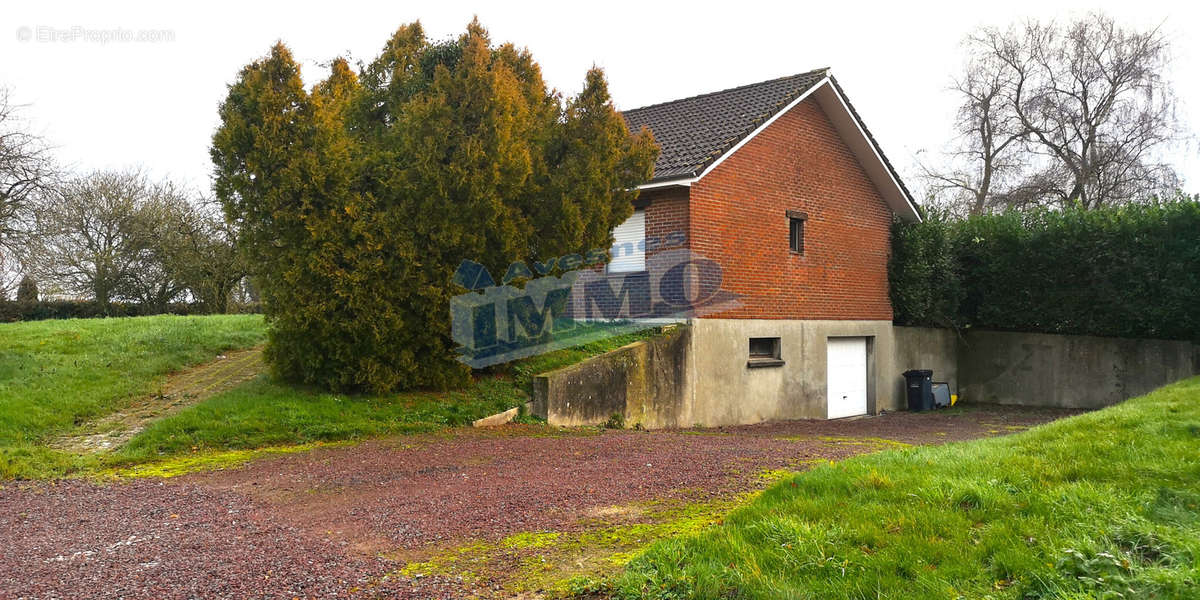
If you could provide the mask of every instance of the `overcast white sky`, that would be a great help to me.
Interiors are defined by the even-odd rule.
[[[0,84],[9,87],[35,129],[55,145],[61,161],[78,170],[142,165],[157,176],[170,176],[208,191],[210,166],[207,152],[219,102],[241,66],[266,53],[272,43],[282,38],[304,65],[307,84],[324,76],[319,64],[341,54],[369,61],[397,26],[420,18],[431,38],[456,36],[476,13],[497,42],[510,41],[533,51],[549,84],[570,95],[579,89],[585,72],[593,63],[605,68],[618,109],[629,108],[830,66],[886,152],[911,183],[915,152],[940,148],[948,137],[956,99],[945,89],[961,65],[960,39],[977,25],[1004,25],[1024,17],[1067,18],[1098,6],[1124,23],[1141,27],[1163,25],[1174,43],[1173,82],[1183,104],[1181,118],[1200,130],[1200,42],[1200,9],[1188,2],[1129,1],[1069,2],[1019,0],[992,3],[844,2],[733,3],[605,2],[500,3],[496,2],[280,2],[68,2],[9,0],[0,16]],[[134,36],[138,30],[166,30],[167,41],[100,41],[96,37],[55,42],[47,39],[120,28]],[[1200,155],[1193,144],[1172,152],[1188,191],[1200,191]]]

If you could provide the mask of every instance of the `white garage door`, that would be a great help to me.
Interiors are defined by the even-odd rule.
[[[867,345],[866,338],[827,338],[828,383],[827,416],[830,419],[867,414]]]

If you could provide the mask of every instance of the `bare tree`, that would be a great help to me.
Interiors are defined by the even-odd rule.
[[[7,88],[0,87],[0,253],[14,251],[12,238],[23,230],[28,203],[38,194],[45,192],[51,186],[56,174],[56,170],[47,146],[41,138],[27,131],[27,125],[19,116],[19,107],[10,101],[10,94]]]
[[[205,311],[215,313],[227,312],[233,295],[246,275],[246,262],[236,246],[236,230],[226,222],[219,204],[201,199],[197,203],[171,185],[161,191],[157,200],[149,205],[147,213],[141,220],[155,230],[155,239],[146,252],[143,270],[134,274],[135,288],[134,298],[153,309],[165,309],[165,302],[184,296],[191,301],[200,303]]]
[[[36,206],[37,226],[31,238],[30,262],[39,278],[70,294],[93,298],[105,309],[114,300],[134,302],[150,313],[165,312],[173,301],[189,300],[201,302],[209,312],[224,312],[246,272],[245,263],[236,248],[234,232],[211,203],[194,202],[192,193],[167,181],[151,181],[140,171],[105,171],[67,182],[53,198]]]
[[[197,286],[196,279],[197,273],[210,268],[207,264],[213,257],[200,255],[200,248],[207,247],[210,233],[207,229],[204,215],[192,200],[192,194],[169,181],[163,181],[149,186],[145,198],[138,208],[133,224],[136,230],[131,233],[144,241],[138,255],[137,266],[122,283],[118,290],[121,297],[136,302],[149,312],[165,312],[170,303],[193,296],[190,292]]]
[[[147,205],[152,202],[155,190],[144,174],[137,171],[105,171],[91,174],[65,183],[58,192],[43,200],[37,207],[35,233],[31,238],[29,259],[40,280],[52,282],[69,294],[92,297],[104,309],[129,288],[136,274],[146,268],[145,260],[155,233],[145,226],[143,219]]]
[[[6,252],[0,247],[0,301],[6,300],[11,298],[15,295],[21,278],[22,268],[13,254]]]
[[[985,27],[966,39],[970,54],[966,76],[955,87],[963,99],[956,125],[961,135],[958,146],[951,149],[948,169],[925,169],[936,192],[954,189],[971,204],[971,212],[981,212],[992,206],[1065,205],[1076,203],[1089,208],[1134,201],[1177,186],[1179,180],[1170,166],[1157,158],[1166,145],[1181,138],[1172,90],[1164,75],[1169,59],[1169,43],[1159,28],[1137,32],[1120,26],[1103,14],[1096,13],[1068,24],[1028,22],[1005,30]]]
[[[186,238],[187,246],[178,266],[188,282],[188,289],[192,299],[201,303],[207,312],[216,313],[228,312],[231,302],[242,287],[249,270],[243,254],[237,247],[237,229],[225,220],[221,207],[217,202],[206,201],[199,204],[193,214],[190,233]]]
[[[1013,150],[1028,137],[1029,131],[1008,108],[1005,93],[1011,86],[1010,76],[999,60],[991,53],[974,51],[968,60],[965,76],[955,81],[952,89],[962,98],[955,124],[959,134],[945,156],[945,166],[939,170],[922,163],[923,174],[935,195],[946,197],[951,208],[964,206],[970,214],[981,214],[995,203],[996,190],[1005,188],[1005,183],[1020,171],[1019,158]]]

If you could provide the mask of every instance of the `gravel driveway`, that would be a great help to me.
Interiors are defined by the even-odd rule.
[[[402,437],[262,459],[234,470],[107,484],[78,480],[35,484],[6,483],[0,493],[0,598],[457,598],[477,593],[504,595],[496,580],[445,575],[406,578],[399,571],[411,558],[474,540],[495,541],[520,532],[578,532],[597,526],[593,516],[641,502],[728,498],[766,485],[765,470],[802,469],[815,461],[834,460],[906,444],[927,444],[1005,434],[1073,413],[1064,410],[982,407],[945,413],[901,414],[841,421],[803,421],[718,429],[659,432],[621,431],[560,431],[544,427],[510,426],[493,430],[455,430],[444,434]]]

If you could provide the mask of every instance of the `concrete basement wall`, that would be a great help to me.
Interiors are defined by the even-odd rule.
[[[868,412],[897,409],[900,399],[891,394],[895,376],[893,327],[890,321],[747,319],[700,318],[692,321],[692,352],[689,357],[690,413],[685,423],[710,427],[796,419],[825,419],[827,414],[827,340],[831,337],[864,337],[868,339]],[[754,337],[780,337],[782,366],[748,369],[748,340]]]
[[[959,347],[959,367],[963,384],[961,394],[967,402],[1078,408],[1101,408],[1149,392],[1163,385],[1200,373],[1200,358],[1197,354],[1198,347],[1191,342],[987,331],[971,331]]]

